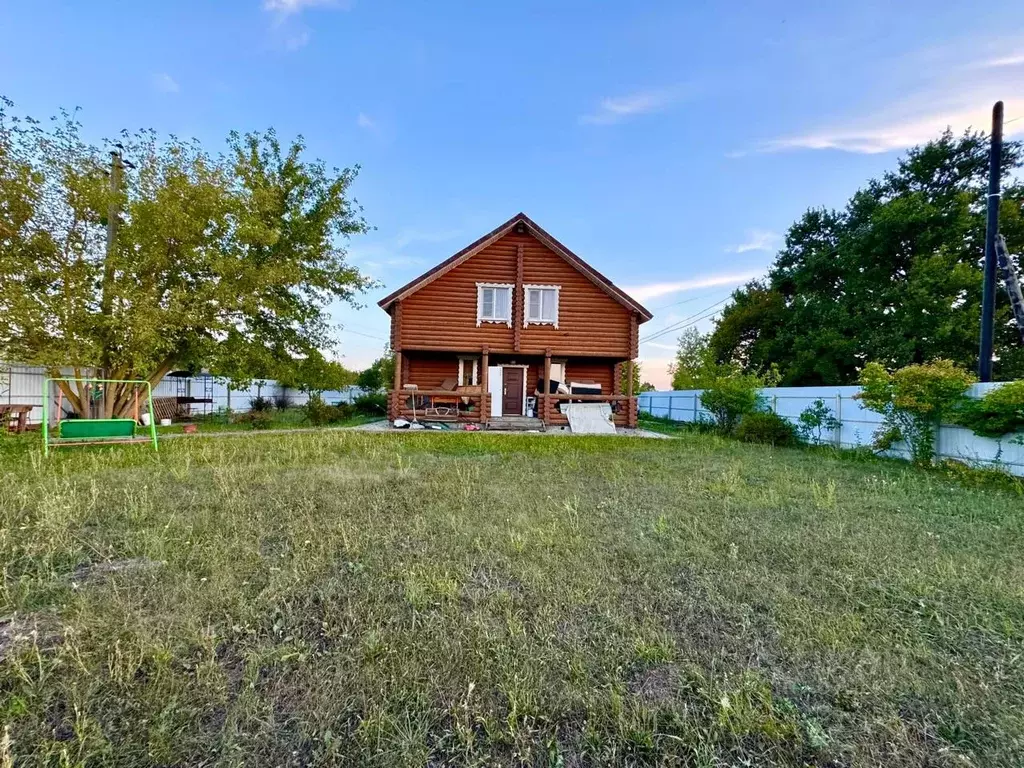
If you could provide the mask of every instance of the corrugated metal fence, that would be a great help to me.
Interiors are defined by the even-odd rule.
[[[881,415],[864,407],[854,396],[861,390],[857,385],[834,387],[778,387],[761,389],[761,393],[772,410],[797,425],[800,414],[817,400],[821,399],[842,424],[839,429],[823,437],[823,442],[844,448],[869,446],[882,419]],[[977,436],[968,429],[952,426],[942,426],[937,435],[936,455],[940,458],[949,458],[982,466],[996,466],[1015,475],[1024,476],[1024,446],[1008,439],[998,440]],[[642,392],[639,396],[639,412],[687,423],[712,420],[711,414],[700,405],[701,390]],[[974,384],[967,394],[976,398],[1001,384]],[[892,455],[908,457],[910,452],[905,449],[894,449]]]
[[[243,389],[231,388],[210,375],[189,377],[167,377],[153,389],[153,397],[175,397],[181,395],[213,400],[211,403],[196,403],[189,406],[192,415],[208,414],[229,409],[236,413],[249,411],[251,400],[259,396],[275,401],[282,398],[292,406],[304,405],[308,400],[308,396],[293,389],[286,389],[273,380],[263,380]],[[0,363],[0,403],[33,405],[28,420],[30,424],[39,424],[42,418],[43,387],[47,371],[41,367]],[[337,391],[322,392],[324,401],[331,404],[352,402],[367,390],[353,386]],[[51,413],[55,415],[57,398],[55,389],[51,384]],[[94,375],[91,370],[79,370],[79,376],[86,377]],[[72,369],[62,369],[62,376],[75,376]]]

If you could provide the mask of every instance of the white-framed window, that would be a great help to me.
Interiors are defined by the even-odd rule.
[[[460,356],[458,359],[458,382],[459,386],[475,386],[479,384],[479,371],[480,357]]]
[[[524,289],[526,298],[524,312],[524,327],[533,324],[549,324],[558,327],[558,310],[560,286],[556,285],[524,285]]]
[[[510,284],[484,283],[477,283],[478,298],[477,327],[486,322],[504,323],[510,327],[512,322],[512,298],[514,286]]]

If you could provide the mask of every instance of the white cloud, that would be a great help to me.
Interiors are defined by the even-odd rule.
[[[286,15],[298,13],[307,8],[318,7],[336,7],[349,8],[349,3],[338,0],[264,0],[263,6],[265,10],[276,12]]]
[[[986,68],[1014,67],[1024,65],[1024,52],[1020,52],[988,60],[981,62],[980,66]]]
[[[158,73],[152,76],[152,86],[158,91],[165,93],[176,93],[180,91],[180,86],[176,80],[170,75],[166,73]]]
[[[660,112],[685,96],[685,90],[677,86],[668,88],[642,90],[623,96],[606,98],[601,101],[596,112],[579,117],[582,124],[606,125],[614,124],[635,116]]]
[[[775,232],[767,230],[757,229],[753,229],[748,232],[748,237],[744,242],[734,246],[730,246],[725,249],[727,252],[738,253],[743,253],[753,251],[764,251],[769,252],[775,250],[782,240],[782,236]]]
[[[892,77],[897,80],[908,77],[908,69],[915,77],[933,72],[923,85],[901,93],[898,99],[876,105],[866,113],[835,119],[817,128],[785,135],[727,153],[728,157],[735,158],[754,153],[773,153],[803,150],[834,150],[862,154],[873,154],[903,150],[932,140],[948,128],[957,134],[969,129],[988,131],[991,124],[991,108],[996,100],[1020,91],[1020,72],[1015,68],[1024,64],[1024,53],[1018,52],[996,58],[959,64],[953,57],[962,55],[962,49],[951,48],[941,61],[928,61],[924,68],[919,57],[891,63]],[[1009,122],[1020,115],[1012,114],[1008,104],[1005,132],[1007,136],[1024,133],[1024,121]],[[981,78],[978,67],[990,68],[990,72]]]
[[[748,272],[731,274],[713,275],[675,282],[660,282],[622,288],[624,291],[638,301],[644,301],[664,295],[695,289],[734,285],[738,285],[760,276],[761,272]]]
[[[970,128],[986,131],[991,121],[991,103],[978,98],[979,107],[897,117],[881,114],[871,121],[866,121],[858,126],[842,126],[776,139],[763,143],[758,150],[762,152],[780,152],[790,150],[810,149],[815,150],[832,149],[854,153],[873,154],[902,150],[934,139],[948,127],[958,133]],[[1006,134],[1014,133],[1014,128],[1007,126]]]
[[[360,112],[357,117],[357,125],[361,128],[368,130],[374,130],[377,126],[376,122],[369,116],[362,112]]]

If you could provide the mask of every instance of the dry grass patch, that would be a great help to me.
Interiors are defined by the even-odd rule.
[[[825,452],[769,449],[694,435],[675,440],[337,432],[166,442],[158,455],[132,448],[69,451],[45,463],[28,443],[8,443],[0,453],[0,617],[47,616],[60,642],[17,642],[0,662],[0,721],[10,726],[6,755],[17,765],[699,765],[1021,765],[1024,761],[1024,530],[1020,496],[1009,491],[972,489],[898,463],[842,459]]]

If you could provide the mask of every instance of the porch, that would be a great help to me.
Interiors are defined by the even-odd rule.
[[[491,353],[486,348],[479,353],[410,351],[396,352],[395,384],[389,392],[389,418],[475,424],[488,428],[506,429],[568,426],[569,420],[562,407],[566,403],[607,403],[611,410],[613,423],[618,427],[635,427],[638,413],[637,398],[632,393],[631,361],[595,357]]]

